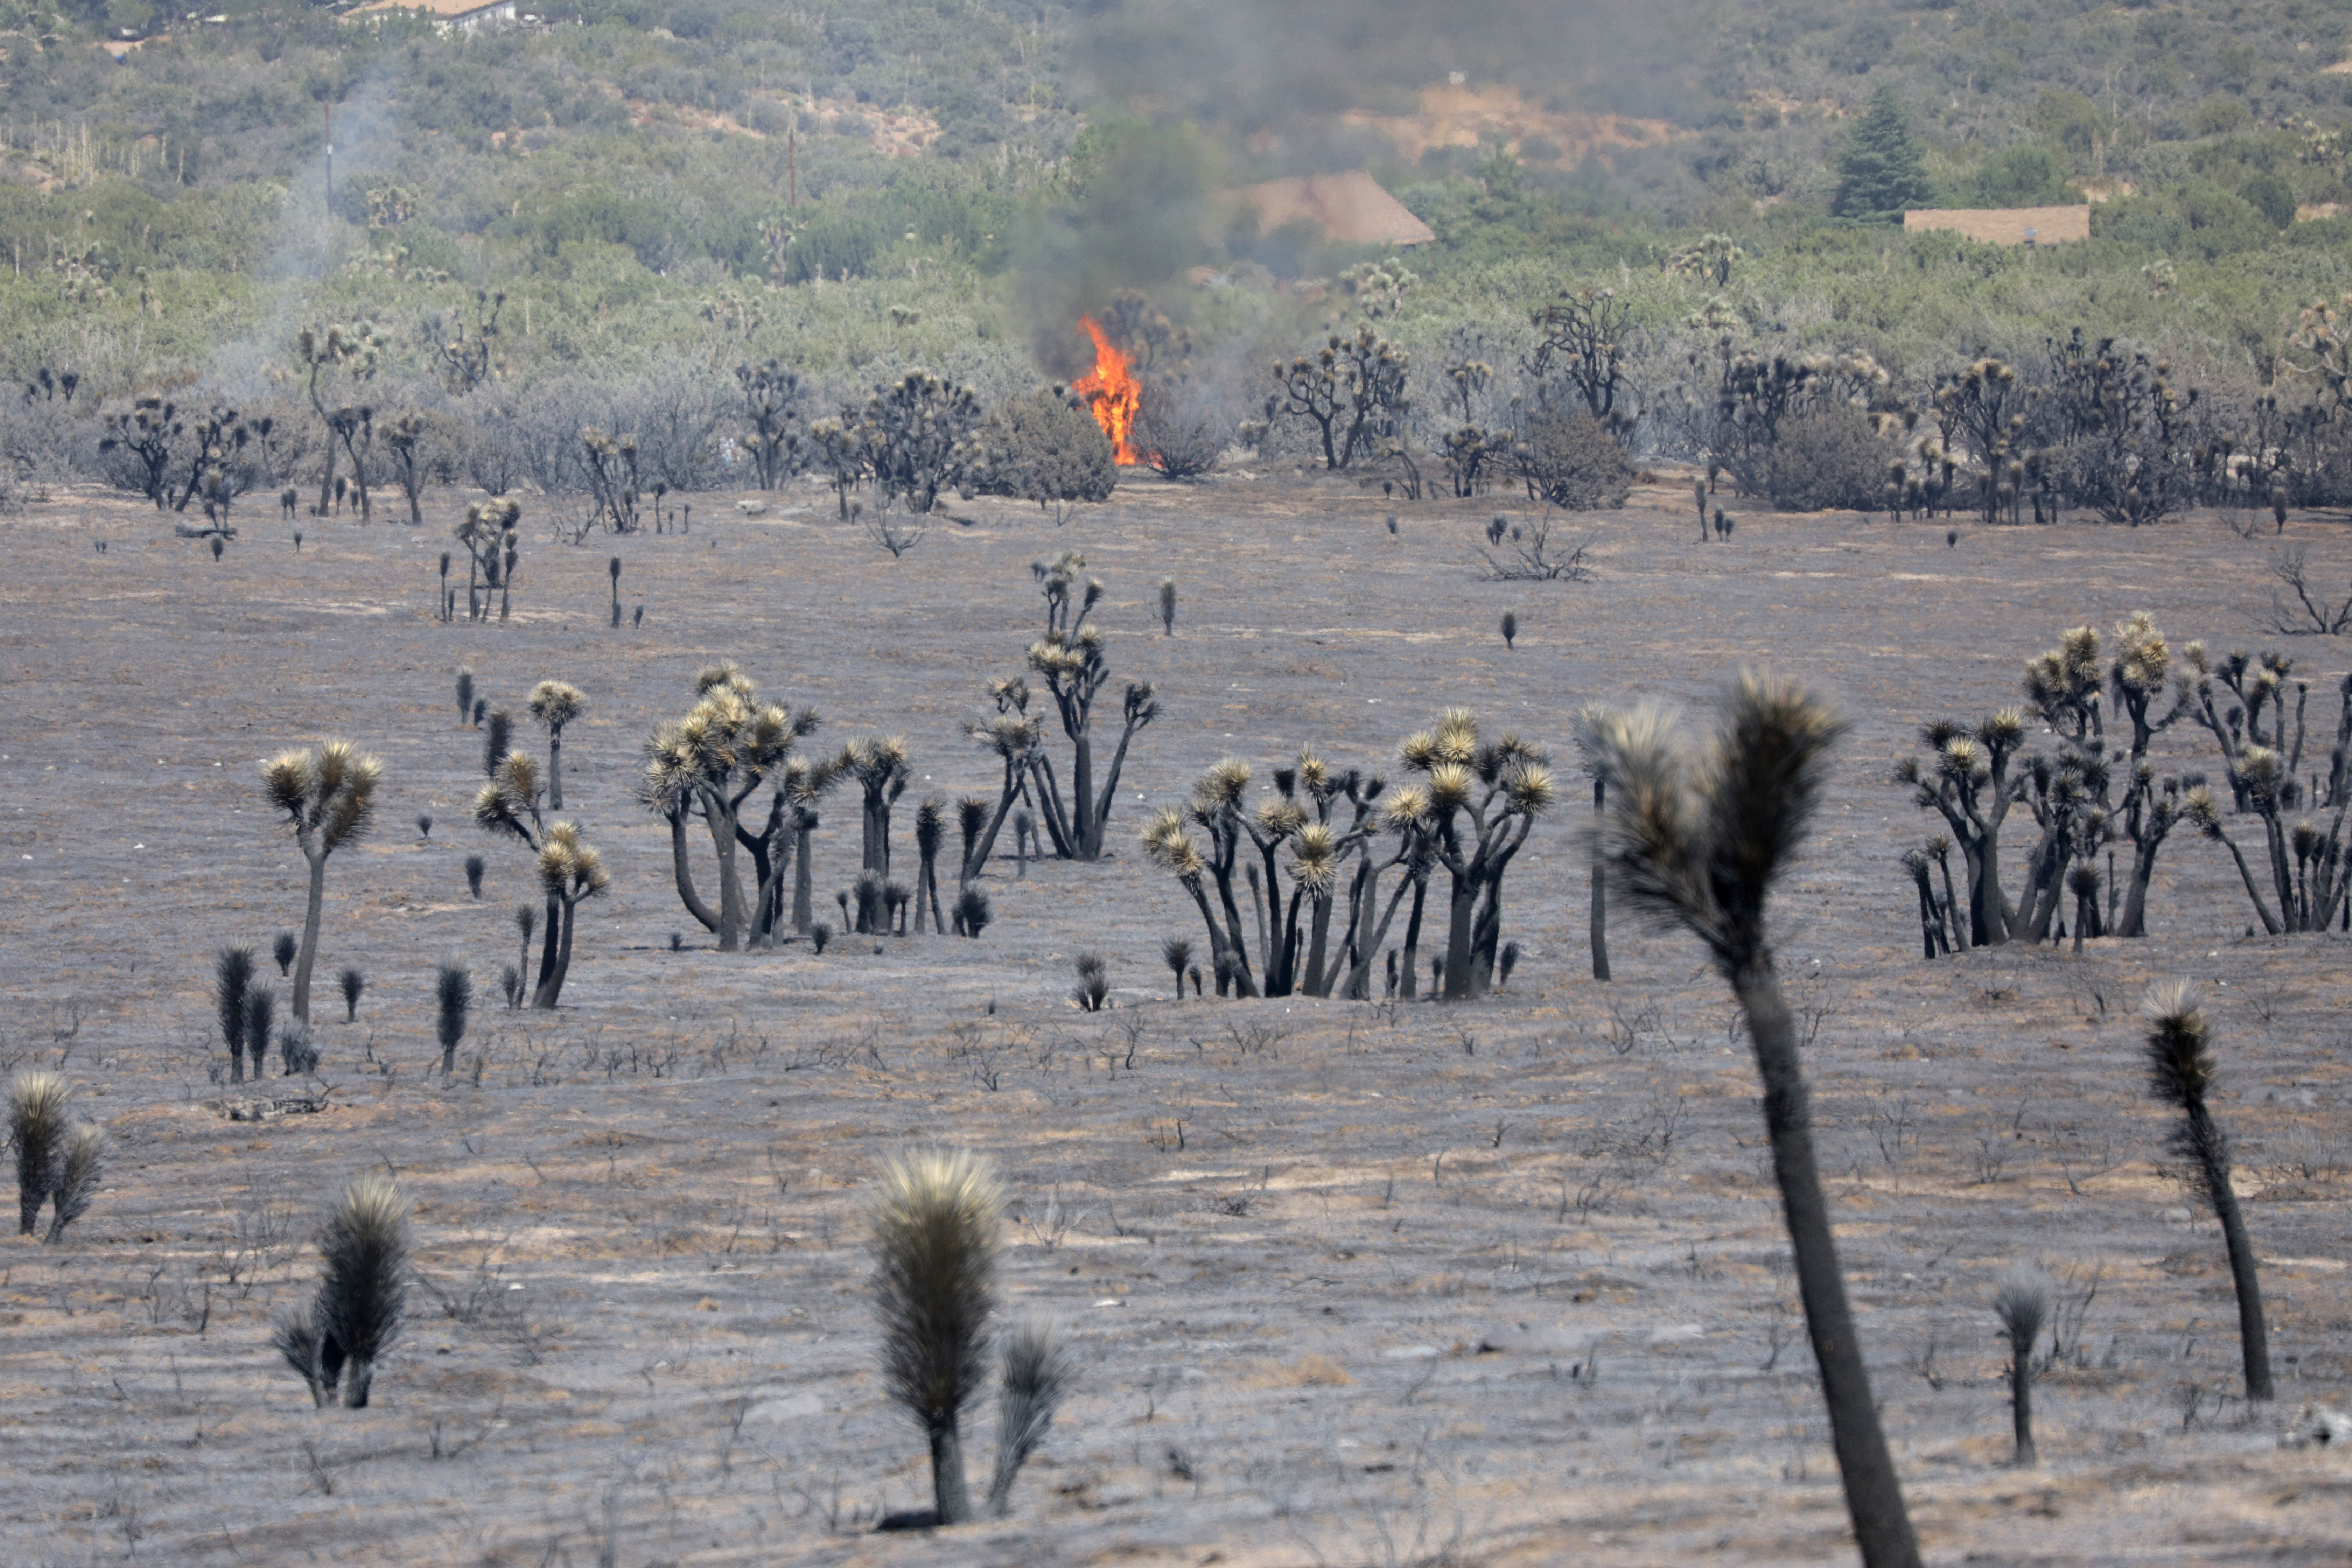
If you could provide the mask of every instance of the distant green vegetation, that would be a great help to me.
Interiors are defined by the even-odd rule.
[[[92,42],[163,25],[144,1],[0,4],[0,370],[76,367],[101,397],[201,379],[243,399],[289,395],[300,325],[367,319],[386,335],[382,395],[423,405],[446,397],[440,350],[481,290],[505,294],[491,386],[512,398],[546,381],[728,372],[739,361],[776,356],[845,397],[896,367],[924,363],[999,398],[1087,368],[1075,315],[1140,289],[1180,326],[1243,414],[1263,397],[1257,365],[1310,343],[1355,308],[1343,289],[1290,289],[1372,258],[1295,228],[1266,233],[1207,201],[1215,188],[1288,170],[1366,163],[1439,237],[1402,260],[1420,276],[1381,325],[1429,368],[1474,338],[1506,373],[1527,346],[1528,312],[1566,285],[1609,283],[1642,303],[1640,395],[1652,411],[1675,397],[1703,342],[1863,350],[1914,388],[1975,352],[2023,353],[2077,324],[2155,345],[2216,387],[2266,384],[2303,307],[2352,289],[2352,218],[2309,216],[2352,204],[2342,132],[2352,76],[2329,71],[2352,38],[2352,0],[2234,6],[2215,0],[2131,13],[2065,0],[1892,5],[1882,0],[1668,0],[1633,18],[1570,3],[1590,47],[1559,70],[1553,8],[1471,5],[1445,29],[1398,0],[1208,0],[1181,16],[1223,21],[1215,51],[1147,6],[883,0],[834,18],[739,0],[591,0],[558,24],[446,37],[425,22],[231,0],[225,24],[153,36],[118,60]],[[1672,122],[1670,139],[1568,161],[1544,143],[1433,148],[1412,162],[1338,110],[1409,111],[1434,70],[1455,61],[1550,113],[1624,112]],[[1901,205],[2022,205],[2076,200],[2095,195],[2093,241],[2027,254],[1895,227]],[[1857,156],[1894,174],[1841,203]],[[1139,73],[1160,86],[1150,99],[1104,100]],[[328,105],[335,137],[333,203],[325,195]],[[1706,235],[1722,264],[1689,263]]]

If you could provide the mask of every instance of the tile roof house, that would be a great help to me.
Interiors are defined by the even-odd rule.
[[[1906,231],[1947,230],[1958,232],[1972,239],[2000,245],[2046,245],[2090,238],[2089,205],[1997,209],[1922,209],[1904,213],[1904,226]]]

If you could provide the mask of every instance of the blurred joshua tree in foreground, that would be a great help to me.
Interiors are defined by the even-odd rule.
[[[1920,1557],[1871,1388],[1841,1268],[1815,1152],[1796,1023],[1780,988],[1766,928],[1767,898],[1807,835],[1825,780],[1829,751],[1845,727],[1810,694],[1766,677],[1748,675],[1728,694],[1714,743],[1696,752],[1679,742],[1661,710],[1587,710],[1579,722],[1586,754],[1608,788],[1601,829],[1615,888],[1660,922],[1698,936],[1742,1008],[1763,1086],[1765,1116],[1802,1300],[1858,1547],[1866,1568],[1916,1568]]]
[[[954,1525],[973,1517],[961,1446],[961,1415],[986,1382],[986,1362],[993,1339],[994,1281],[1004,1197],[993,1167],[970,1152],[932,1151],[893,1161],[886,1169],[872,1207],[869,1238],[886,1384],[892,1397],[924,1428],[929,1447],[934,1484],[933,1522]],[[1018,1471],[1045,1436],[1074,1372],[1050,1325],[1033,1320],[1015,1324],[1004,1340],[998,1416],[998,1447],[988,1509],[1003,1517]]]

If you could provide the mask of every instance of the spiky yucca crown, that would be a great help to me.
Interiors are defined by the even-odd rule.
[[[877,792],[902,793],[910,775],[909,748],[904,736],[864,736],[849,740],[835,760],[835,765],[868,790]]]
[[[936,852],[943,837],[946,814],[946,803],[938,795],[927,797],[918,805],[915,816],[915,834],[919,854],[929,856]]]
[[[1025,717],[1016,711],[1000,713],[985,723],[973,722],[966,725],[966,732],[976,743],[1007,761],[1015,761],[1026,755],[1043,740],[1043,717]]]
[[[64,1131],[70,1110],[71,1090],[68,1083],[60,1074],[45,1070],[19,1072],[12,1080],[9,1098],[11,1134],[25,1147],[50,1147]]]
[[[2143,1003],[2142,1011],[2149,1025],[2146,1047],[2152,1094],[2161,1102],[2186,1110],[2200,1110],[2213,1085],[2217,1066],[2210,1052],[2211,1028],[2202,1012],[2200,993],[2192,982],[2178,978],[2153,985]]]
[[[1190,880],[1201,875],[1205,864],[1197,844],[1186,829],[1186,815],[1181,807],[1166,806],[1153,814],[1140,833],[1140,840],[1150,862],[1173,871],[1180,879]]]
[[[370,1173],[355,1177],[346,1187],[328,1222],[328,1236],[333,1239],[347,1237],[380,1247],[391,1241],[404,1241],[408,1204],[391,1177]]]
[[[2045,1325],[2053,1306],[2054,1289],[2048,1277],[2035,1270],[2019,1268],[2007,1271],[1996,1281],[1991,1304],[2013,1346],[2029,1351]]]
[[[1278,795],[1261,802],[1255,814],[1259,826],[1270,835],[1280,837],[1297,831],[1306,820],[1305,809],[1292,799]]]
[[[2111,676],[2119,691],[2144,695],[2163,689],[2169,671],[2170,652],[2168,642],[2147,611],[2135,613],[2116,627],[2118,654]]]
[[[2026,725],[2024,713],[2013,705],[1996,710],[1979,721],[1976,736],[1987,748],[1998,754],[2003,754],[2014,749],[2023,740]]]
[[[65,1151],[61,1160],[58,1184],[60,1196],[79,1192],[85,1193],[95,1186],[108,1146],[108,1138],[103,1129],[89,1121],[76,1123],[67,1140]]]
[[[1294,839],[1294,857],[1287,868],[1292,879],[1306,892],[1319,897],[1330,891],[1336,881],[1338,838],[1329,826],[1321,823],[1308,823],[1298,829]]]
[[[2067,709],[2086,703],[2100,691],[2104,678],[2100,666],[2101,643],[2095,627],[2081,626],[2063,631],[2059,646],[2027,662],[2023,682],[2025,693],[2045,717],[2054,718]]]
[[[471,974],[467,969],[453,962],[444,962],[436,968],[436,999],[437,1007],[445,1016],[460,1016],[470,1006],[473,994]]]
[[[576,822],[560,822],[549,826],[539,854],[537,867],[542,888],[549,895],[572,903],[604,893],[611,881],[598,851],[587,842]]]
[[[1042,639],[1031,646],[1026,656],[1029,668],[1045,677],[1050,685],[1085,675],[1100,664],[1100,638],[1097,630],[1090,625],[1081,628],[1073,641],[1066,642],[1057,636]]]
[[[1253,775],[1250,764],[1239,759],[1228,757],[1219,761],[1194,784],[1193,797],[1204,809],[1212,811],[1237,805]]]
[[[558,731],[586,711],[588,701],[585,693],[569,683],[551,679],[539,682],[529,694],[528,706],[533,716],[542,726]]]
[[[1399,787],[1388,795],[1382,808],[1386,826],[1401,830],[1420,826],[1425,823],[1431,812],[1431,803],[1428,792],[1422,785],[1407,784]]]
[[[903,1155],[887,1162],[869,1210],[869,1243],[876,1262],[875,1289],[883,1326],[885,1373],[895,1395],[918,1415],[929,1420],[950,1419],[977,1390],[982,1378],[1003,1201],[1003,1190],[992,1163],[969,1151],[933,1149]]]
[[[533,758],[520,750],[509,751],[488,782],[477,792],[472,810],[477,825],[492,833],[505,833],[530,842],[540,817],[541,789]]]
[[[377,758],[360,752],[351,742],[332,739],[313,749],[289,749],[264,764],[265,791],[271,804],[285,813],[299,833],[317,834],[323,848],[331,849],[363,834],[372,816],[383,765]]]
[[[1400,747],[1400,758],[1408,770],[1428,775],[1424,786],[1407,786],[1403,792],[1419,809],[1401,820],[1391,805],[1391,824],[1417,820],[1425,811],[1445,816],[1468,806],[1480,785],[1500,788],[1509,810],[1528,816],[1539,816],[1555,802],[1557,788],[1547,752],[1511,731],[1482,745],[1475,715],[1465,708],[1447,709],[1433,729],[1411,734]]]
[[[754,685],[730,662],[701,670],[697,679],[698,703],[681,719],[658,724],[644,747],[645,773],[636,793],[653,810],[668,811],[693,788],[718,788],[740,799],[783,763],[796,741],[818,729],[822,720],[811,710],[795,712],[782,705],[760,703]]]
[[[345,1189],[322,1228],[319,1245],[326,1267],[316,1306],[321,1328],[332,1333],[354,1361],[373,1361],[398,1334],[405,1283],[408,1205],[393,1179],[373,1173],[357,1176]]]
[[[1671,716],[1653,705],[1626,713],[1591,708],[1579,717],[1579,741],[1595,774],[1608,785],[1607,811],[1598,829],[1601,846],[1633,900],[1659,919],[1685,926],[1706,942],[1721,968],[1733,973],[1764,954],[1764,908],[1770,888],[1801,843],[1825,779],[1828,752],[1847,727],[1811,693],[1762,673],[1745,670],[1726,700],[1717,734],[1709,747],[1695,754],[1678,742]]]
[[[695,690],[698,698],[709,695],[712,690],[723,689],[748,701],[755,693],[755,686],[732,661],[722,661],[698,671],[695,682]]]

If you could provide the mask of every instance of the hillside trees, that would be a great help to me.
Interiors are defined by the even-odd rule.
[[[303,328],[297,338],[297,355],[303,368],[306,395],[326,435],[326,459],[322,467],[320,492],[311,515],[323,518],[331,511],[338,447],[350,460],[363,517],[367,514],[367,480],[364,459],[373,437],[373,408],[333,400],[338,378],[361,386],[375,378],[389,345],[371,323]]]
[[[1892,83],[1875,89],[1862,119],[1850,134],[1839,159],[1839,182],[1830,207],[1833,215],[1866,224],[1900,224],[1903,210],[1933,205],[1933,187],[1927,173],[1923,151],[1914,132],[1909,113]]]
[[[757,363],[740,363],[733,372],[743,399],[748,428],[742,442],[752,459],[759,489],[769,491],[806,468],[809,458],[803,408],[805,394],[799,373],[772,358]]]
[[[1398,424],[1407,411],[1406,386],[1411,355],[1378,333],[1368,321],[1351,336],[1331,334],[1321,350],[1274,366],[1276,391],[1267,412],[1308,419],[1317,428],[1327,469],[1345,468],[1360,452],[1369,450],[1373,437],[1396,435]]]

